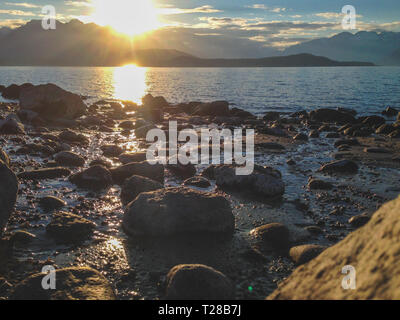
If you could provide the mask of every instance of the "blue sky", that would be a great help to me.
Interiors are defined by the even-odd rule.
[[[327,1],[315,0],[176,0],[124,0],[136,7],[143,1],[152,1],[159,15],[159,19],[162,23],[162,28],[154,33],[153,40],[158,43],[162,43],[167,31],[169,36],[174,31],[171,43],[189,43],[189,47],[200,54],[209,52],[218,57],[218,44],[222,44],[225,49],[240,47],[246,50],[246,56],[260,56],[309,39],[330,36],[343,31],[341,24],[342,17],[341,10],[344,5],[352,4],[357,10],[357,29],[352,32],[364,30],[369,31],[400,31],[400,0],[331,0]],[[16,27],[31,19],[40,19],[41,9],[44,5],[54,5],[57,11],[57,17],[61,20],[66,21],[77,17],[86,22],[91,22],[91,13],[93,9],[90,2],[99,0],[2,0],[0,4],[0,27]],[[243,56],[243,50],[234,50],[233,56]],[[110,4],[122,0],[108,0]],[[127,10],[123,10],[123,17],[127,17]]]

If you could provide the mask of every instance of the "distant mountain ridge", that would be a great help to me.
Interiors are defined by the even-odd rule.
[[[370,32],[362,31],[355,34],[347,32],[343,32],[329,38],[322,38],[313,40],[292,46],[283,51],[285,55],[290,55],[307,52],[308,53],[327,57],[331,59],[343,61],[355,61],[372,62],[376,64],[400,64],[400,59],[395,56],[392,57],[398,49],[400,51],[400,33],[392,32]]]
[[[332,66],[355,65],[369,65],[367,59],[357,59],[355,55],[349,55],[344,58],[331,58],[336,49],[330,43],[335,40],[342,44],[348,39],[353,39],[353,35],[349,33],[343,33],[328,39],[317,39],[288,49],[284,52],[287,57],[277,57],[253,59],[202,59],[181,51],[170,49],[144,49],[133,43],[130,38],[115,33],[111,28],[99,26],[93,23],[85,24],[78,20],[72,20],[68,23],[57,22],[56,30],[43,31],[40,20],[33,20],[16,29],[0,28],[0,65],[31,66],[118,66],[133,63],[141,66],[180,67],[262,67],[285,66]],[[322,48],[321,43],[325,43],[328,49],[321,53],[313,47]],[[367,33],[369,37],[375,38],[373,34]],[[339,62],[341,61],[356,61],[354,62]]]

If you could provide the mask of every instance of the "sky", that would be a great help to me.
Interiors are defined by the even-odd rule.
[[[267,55],[292,45],[316,38],[332,36],[344,31],[341,22],[343,18],[342,7],[349,4],[355,7],[357,13],[356,28],[352,32],[363,31],[400,31],[400,0],[332,0],[326,1],[314,0],[147,0],[26,0],[0,0],[0,27],[9,27],[14,28],[32,19],[41,19],[43,5],[54,5],[59,20],[66,21],[77,18],[85,22],[94,22],[101,25],[110,25],[119,31],[131,34],[155,29],[151,37],[160,43],[170,41],[171,45],[176,45],[181,49],[189,49],[201,55],[221,56],[223,50],[225,56],[236,57],[252,57]]]

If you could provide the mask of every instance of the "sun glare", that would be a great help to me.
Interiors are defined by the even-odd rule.
[[[92,4],[94,10],[91,16],[91,20],[97,24],[104,26],[110,26],[118,32],[130,35],[138,35],[158,28],[160,24],[158,20],[157,13],[152,0],[92,0]]]
[[[119,99],[132,101],[136,103],[140,103],[141,99],[146,93],[146,80],[147,68],[142,67],[138,67],[134,65],[127,65],[122,67],[118,67],[114,69],[113,83],[114,87],[114,96]]]

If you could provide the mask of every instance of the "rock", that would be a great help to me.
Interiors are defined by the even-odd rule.
[[[379,116],[368,116],[361,122],[365,125],[376,128],[384,124],[385,124],[386,120],[383,117]]]
[[[311,190],[319,189],[320,190],[331,190],[333,187],[333,185],[329,182],[324,181],[316,179],[311,179],[308,184],[308,188]]]
[[[18,86],[20,85],[13,84],[3,89],[2,94],[3,97],[7,99],[16,100],[20,98],[20,93],[22,89],[33,87],[33,85],[29,83],[25,83],[25,84]]]
[[[150,94],[148,94],[142,98],[143,107],[153,109],[153,108],[157,109],[161,109],[165,108],[169,106],[169,104],[164,97],[160,96],[156,97],[154,97]]]
[[[296,141],[308,141],[308,137],[307,135],[302,133],[299,133],[293,137],[293,140]]]
[[[136,153],[124,153],[119,155],[118,157],[121,163],[123,164],[127,164],[133,162],[141,162],[146,160],[147,158],[147,153],[145,152],[138,152]]]
[[[92,222],[88,220],[77,215],[65,212],[58,212],[54,213],[50,223],[47,225],[46,230],[47,233],[58,242],[63,243],[74,243],[81,242],[89,238],[92,234],[94,230],[96,225]]]
[[[134,129],[134,125],[132,121],[122,121],[119,125],[119,127],[125,129],[130,130]]]
[[[158,164],[152,165],[146,161],[141,162],[133,162],[110,170],[112,175],[113,181],[117,184],[121,185],[125,180],[133,175],[137,175],[149,178],[159,182],[163,184],[164,182],[164,165]]]
[[[81,156],[75,153],[67,151],[62,151],[54,156],[54,158],[57,164],[61,166],[82,167],[85,163],[85,159]]]
[[[353,123],[356,121],[355,120],[354,116],[347,112],[340,111],[331,109],[316,109],[318,110],[311,111],[309,115],[311,120],[320,122],[335,123],[344,124],[349,123]]]
[[[254,229],[250,232],[250,236],[253,241],[255,241],[256,246],[263,252],[267,251],[268,252],[273,251],[279,253],[287,253],[289,245],[289,232],[288,228],[284,225],[280,223],[271,223],[259,227]]]
[[[301,265],[306,263],[310,261],[316,257],[324,250],[325,250],[325,247],[318,245],[310,244],[306,244],[308,245],[303,245],[292,247],[289,252],[289,254],[291,258],[296,264],[297,265]]]
[[[17,178],[10,168],[0,159],[0,237],[2,236],[4,229],[13,210],[16,202],[19,184]]]
[[[318,130],[311,130],[309,134],[309,138],[319,138],[320,135]]]
[[[356,174],[358,171],[358,166],[355,162],[348,160],[340,160],[338,161],[334,161],[326,164],[322,166],[321,167],[318,171],[320,172],[334,174],[338,173],[343,174]]]
[[[69,180],[74,184],[81,188],[86,189],[97,191],[105,189],[113,185],[113,180],[110,171],[106,168],[100,165],[96,165],[70,176]]]
[[[259,131],[262,133],[273,136],[281,137],[285,137],[288,135],[286,131],[284,129],[277,127],[266,127]]]
[[[298,300],[400,300],[400,267],[398,260],[400,249],[400,221],[398,217],[400,210],[400,197],[395,200],[384,204],[378,211],[374,213],[370,221],[363,227],[351,233],[344,239],[335,245],[327,249],[309,263],[297,268],[267,299]],[[346,264],[355,267],[356,277],[356,290],[344,290],[341,284],[346,280],[341,272]],[[352,274],[347,270],[347,277]]]
[[[167,188],[150,192],[142,193],[133,201],[127,206],[123,219],[123,228],[126,233],[133,236],[162,236],[204,234],[229,234],[233,232],[235,223],[230,204],[224,197],[210,193],[206,193],[183,187]]]
[[[276,121],[280,119],[280,113],[278,112],[267,112],[263,118],[263,120],[268,121]]]
[[[0,146],[0,160],[4,162],[7,166],[10,166],[10,161],[8,155],[4,152],[2,148]]]
[[[376,129],[375,133],[378,134],[389,134],[397,129],[392,125],[388,124],[383,124]]]
[[[367,222],[368,223],[371,218],[370,214],[364,213],[363,214],[357,215],[350,218],[348,222],[352,227],[357,228],[364,226]]]
[[[276,150],[282,151],[287,149],[282,145],[278,143],[270,142],[265,142],[263,143],[259,143],[255,146],[265,149]]]
[[[329,139],[335,139],[340,137],[340,134],[335,132],[331,132],[327,134],[326,133],[326,138]]]
[[[103,155],[107,157],[117,157],[121,154],[123,153],[123,149],[120,147],[116,145],[104,145],[99,148],[103,151]]]
[[[49,273],[40,273],[32,275],[19,283],[15,288],[10,298],[13,300],[115,300],[116,298],[112,288],[106,278],[97,271],[87,267],[73,267],[71,268],[59,269],[55,271],[56,285],[56,290],[47,290],[43,289],[42,282],[45,277]]]
[[[166,284],[166,300],[229,300],[234,298],[234,287],[230,280],[222,273],[208,266],[197,264],[188,264],[184,265],[178,265],[172,268],[167,275]]]
[[[226,101],[215,101],[215,102],[199,104],[194,110],[193,115],[204,116],[229,116],[230,113],[229,108],[229,103]]]
[[[391,153],[391,151],[385,148],[377,148],[371,147],[373,148],[364,148],[363,152],[364,151],[366,153],[377,153],[382,154]]]
[[[85,114],[87,107],[80,96],[64,90],[53,84],[48,84],[44,85],[39,85],[21,89],[20,96],[20,106],[22,109],[26,109],[34,111],[40,114],[42,117],[47,119],[56,118],[75,119]]]
[[[66,206],[67,204],[66,202],[56,197],[52,196],[46,196],[39,199],[39,204],[42,208],[46,210],[46,211],[57,210],[61,209],[61,208]]]
[[[396,138],[400,138],[400,130],[397,130],[393,131],[393,132],[389,134],[389,137],[393,139]]]
[[[320,227],[316,226],[309,226],[305,227],[305,229],[306,230],[311,234],[318,235],[318,234],[322,234],[323,232],[323,231]]]
[[[183,183],[183,185],[188,186],[193,186],[201,188],[207,188],[211,186],[211,185],[210,181],[203,177],[199,176],[195,176],[185,180]]]
[[[60,140],[66,141],[69,142],[84,143],[84,144],[88,143],[88,140],[84,135],[75,133],[75,132],[69,129],[65,129],[67,130],[62,131],[58,136]]]
[[[102,166],[108,169],[112,167],[112,163],[109,161],[105,159],[95,159],[89,163],[89,167],[93,167],[98,165],[101,166]]]
[[[400,112],[395,109],[391,107],[387,107],[383,112],[382,110],[382,115],[389,117],[394,117]]]
[[[274,197],[283,195],[285,191],[285,186],[279,171],[268,167],[255,166],[253,173],[249,175],[236,175],[236,167],[232,165],[223,165],[214,167],[214,175],[217,186],[227,188],[251,191],[267,197]]]
[[[140,193],[145,192],[153,191],[161,189],[165,186],[158,182],[145,177],[134,175],[127,179],[126,179],[121,189],[121,202],[125,205],[135,199]]]
[[[339,139],[341,140],[337,140],[334,144],[335,147],[337,148],[341,146],[359,146],[360,144],[358,140],[356,139]]]
[[[12,234],[10,238],[10,242],[15,246],[22,246],[27,244],[31,242],[36,239],[36,236],[26,231],[20,230],[18,230]]]
[[[183,179],[187,179],[194,176],[196,173],[196,167],[192,164],[183,165],[179,163],[175,164],[167,164],[166,167],[169,171],[178,177]]]
[[[158,128],[155,125],[151,124],[150,125],[146,125],[135,129],[135,134],[137,138],[146,138],[147,134],[150,130]]]
[[[46,168],[35,170],[29,171],[25,171],[21,173],[18,174],[18,178],[28,180],[35,180],[50,179],[54,179],[68,176],[72,173],[71,172],[68,168],[60,167],[56,167],[52,168]]]
[[[25,134],[25,132],[24,125],[20,122],[19,122],[12,118],[11,118],[4,120],[0,120],[0,134],[10,134],[12,135]]]

